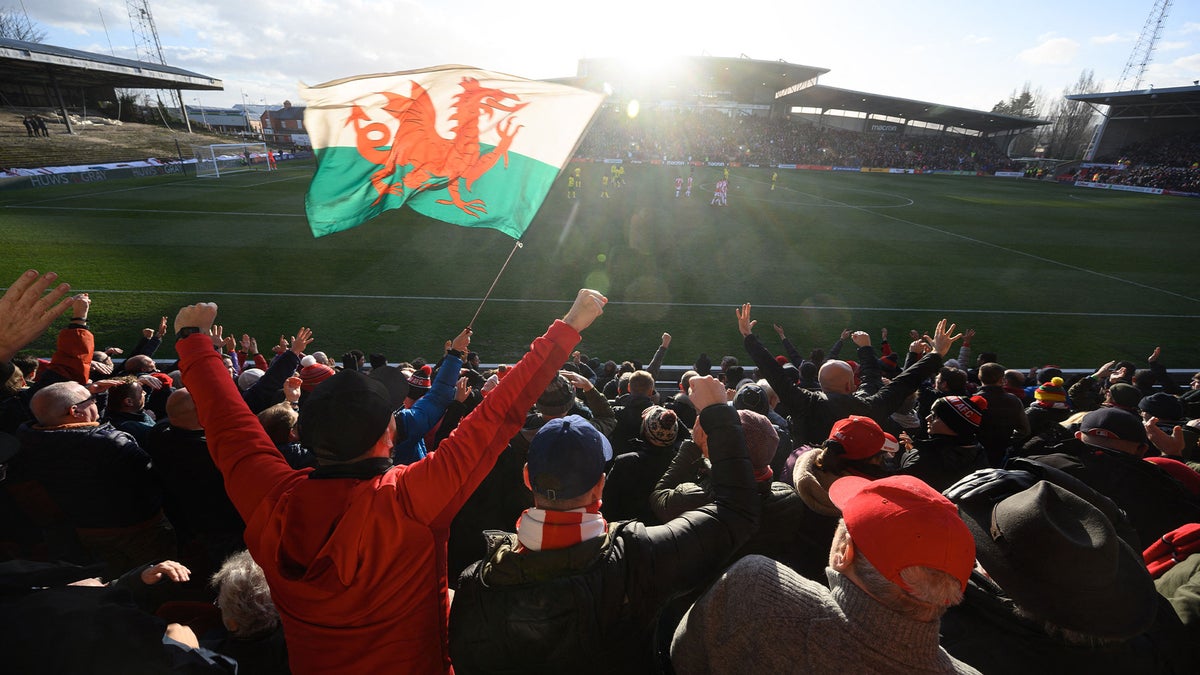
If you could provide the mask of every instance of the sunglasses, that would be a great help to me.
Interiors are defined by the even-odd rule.
[[[76,408],[83,407],[91,403],[95,403],[97,398],[98,397],[94,394],[86,398],[71,405],[72,408]]]

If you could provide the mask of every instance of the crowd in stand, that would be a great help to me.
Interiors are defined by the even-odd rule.
[[[644,112],[633,118],[616,111],[603,111],[585,137],[577,154],[584,157],[641,160],[737,162],[765,165],[796,164],[831,166],[900,168],[930,170],[979,171],[1015,170],[1017,165],[1009,161],[996,145],[987,139],[953,134],[887,133],[863,133],[816,125],[809,122],[753,116],[730,116],[718,111],[684,111],[656,110]]]
[[[632,117],[611,109],[600,114],[576,153],[583,157],[646,161],[733,162],[774,166],[784,164],[915,169],[925,171],[1013,171],[1022,169],[988,139],[954,134],[892,133],[859,132],[817,125],[807,121],[757,116],[731,116],[718,111],[651,110]],[[1096,160],[1125,165],[1125,170],[1080,169],[1075,179],[1200,193],[1200,135],[1177,134],[1128,144],[1111,157]]]
[[[586,288],[515,365],[483,369],[469,328],[448,339],[435,358],[400,361],[352,350],[331,360],[306,326],[263,352],[250,335],[225,336],[214,303],[189,305],[140,333],[130,350],[97,346],[88,325],[106,299],[74,294],[55,276],[30,270],[12,282],[0,301],[0,656],[6,673],[361,673],[1128,672],[1193,673],[1200,669],[1200,430],[1200,373],[1185,387],[1172,380],[1156,347],[1143,365],[1115,360],[1070,381],[1053,365],[1025,373],[1006,368],[947,320],[893,344],[886,333],[844,330],[829,347],[801,353],[777,323],[768,341],[757,335],[751,304],[737,308],[728,325],[742,334],[745,354],[713,361],[704,353],[669,391],[655,387],[671,341],[664,332],[649,363],[579,353],[580,334],[602,315],[607,298]],[[172,331],[179,360],[163,371],[153,357]],[[24,348],[58,323],[54,353],[37,355]]]
[[[1078,179],[1115,184],[1155,188],[1200,194],[1200,134],[1174,134],[1133,142],[1121,148],[1114,156],[1098,159],[1099,162],[1122,164],[1127,168],[1120,170],[1081,169]]]

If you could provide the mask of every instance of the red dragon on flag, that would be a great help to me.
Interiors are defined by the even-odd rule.
[[[447,189],[451,199],[437,199],[438,204],[453,205],[472,217],[488,213],[483,199],[463,200],[461,190],[471,191],[474,181],[491,169],[502,157],[507,168],[508,150],[521,127],[512,115],[529,104],[520,102],[520,97],[498,89],[484,87],[474,78],[464,76],[459,85],[463,91],[455,96],[450,118],[454,123],[451,139],[443,137],[436,128],[437,111],[426,89],[414,80],[410,97],[391,92],[377,92],[388,100],[382,109],[398,121],[396,132],[389,137],[389,127],[385,123],[372,121],[359,105],[354,106],[345,124],[355,124],[358,151],[362,157],[381,167],[369,180],[378,194],[373,204],[377,204],[387,194],[403,195],[406,189],[420,191]],[[507,114],[495,126],[501,141],[489,152],[481,155],[480,120],[482,116],[490,120],[497,111]],[[403,167],[410,167],[401,176],[395,174]]]
[[[602,102],[605,95],[552,82],[533,80],[461,65],[444,65],[417,70],[346,78],[300,89],[306,103],[304,122],[318,164],[305,199],[305,211],[314,237],[348,230],[387,211],[405,206],[427,217],[460,226],[492,228],[519,240],[534,218]]]

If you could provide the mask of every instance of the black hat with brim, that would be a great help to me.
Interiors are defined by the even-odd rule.
[[[959,512],[976,541],[976,555],[985,571],[1019,607],[1041,620],[1069,630],[1104,639],[1126,639],[1146,631],[1154,621],[1158,603],[1155,588],[1140,555],[1121,540],[1111,522],[1100,510],[1066,489],[1046,481],[1039,481],[1033,486],[998,500],[990,499],[967,500],[958,504]]]

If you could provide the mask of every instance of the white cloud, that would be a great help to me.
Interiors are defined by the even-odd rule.
[[[1093,44],[1109,44],[1130,42],[1133,39],[1129,36],[1116,33],[1112,33],[1107,35],[1091,37],[1089,41]]]
[[[967,44],[978,45],[988,44],[994,42],[993,37],[983,36],[978,36],[973,34],[969,34],[963,37],[963,42]]]
[[[1186,34],[1196,32],[1200,32],[1200,22],[1185,22],[1181,30],[1179,31],[1183,34]]]
[[[1191,43],[1187,41],[1167,41],[1158,43],[1156,46],[1158,50],[1167,51],[1183,49],[1188,47]]]
[[[1021,51],[1018,55],[1019,60],[1032,65],[1064,65],[1070,63],[1078,53],[1079,43],[1068,38],[1050,38],[1035,47]]]
[[[1143,86],[1152,84],[1157,88],[1191,86],[1200,71],[1200,53],[1195,53],[1167,62],[1161,62],[1151,63],[1142,79]]]

